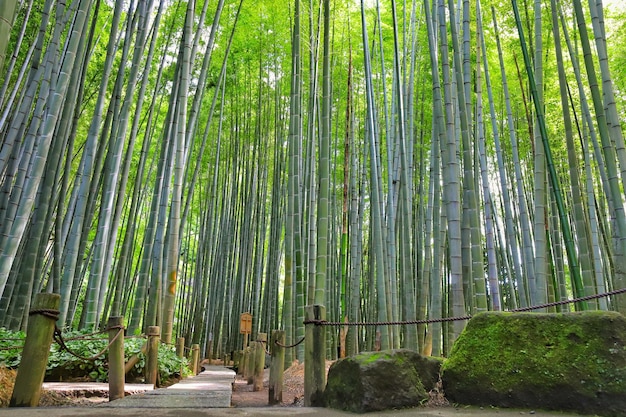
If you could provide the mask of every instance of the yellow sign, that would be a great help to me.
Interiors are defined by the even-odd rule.
[[[247,313],[242,313],[240,317],[240,333],[243,334],[250,334],[252,329],[252,316],[251,314],[246,312]]]

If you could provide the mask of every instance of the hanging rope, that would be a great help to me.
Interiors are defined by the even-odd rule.
[[[301,337],[303,338],[296,343],[291,345],[286,345],[282,344],[276,340],[275,343],[278,346],[285,348],[292,348],[297,346],[301,344],[305,339],[305,337]],[[305,323],[306,325],[306,322]]]
[[[305,324],[312,324],[322,326],[381,326],[400,325],[423,324],[468,320],[472,318],[471,314],[466,316],[439,318],[433,319],[414,320],[406,321],[374,322],[333,322],[322,320],[309,320],[302,322]],[[556,306],[574,303],[611,296],[623,293],[626,293],[626,287],[608,292],[571,299],[547,303],[529,307],[525,307],[509,310],[509,312],[524,312]]]
[[[56,325],[53,337],[56,342],[58,343],[62,350],[66,351],[71,355],[79,359],[87,361],[94,361],[104,354],[108,350],[112,344],[124,331],[124,327],[120,325],[121,326],[113,326],[105,330],[106,331],[114,329],[118,329],[118,331],[111,341],[99,352],[91,357],[85,357],[71,350],[66,344],[61,331]]]
[[[553,302],[535,306],[529,307],[524,307],[511,310],[513,312],[519,312],[528,311],[550,307],[555,306],[591,300],[606,297],[623,293],[626,293],[626,287],[621,289],[615,290],[609,292],[581,297],[570,300],[565,300]]]

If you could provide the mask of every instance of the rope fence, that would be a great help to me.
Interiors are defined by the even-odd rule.
[[[87,361],[94,361],[105,353],[124,330],[124,326],[116,326],[86,335],[64,339],[61,330],[55,326],[54,339],[62,349],[79,359]],[[381,326],[414,325],[449,322],[456,321],[463,321],[471,319],[471,315],[436,318],[402,321],[370,322],[338,322],[323,320],[305,320],[303,324],[313,324],[317,326]],[[73,351],[67,346],[66,342],[78,340],[108,340],[105,338],[93,338],[93,336],[105,333],[115,328],[119,328],[118,332],[114,338],[99,352],[91,357],[85,357]],[[524,307],[508,310],[508,312],[524,312],[587,301],[616,295],[626,293],[626,288],[622,288],[617,290],[570,299],[557,301],[534,306]],[[30,311],[29,315],[39,314],[54,320],[58,320],[60,311],[51,309],[36,309]],[[303,336],[298,342],[288,345],[282,344],[276,340],[275,344],[283,348],[294,348],[304,342],[305,338]],[[18,348],[20,347],[2,347],[0,350],[9,350]],[[191,351],[190,347],[184,346],[184,351]],[[136,336],[145,339],[145,335]]]
[[[283,348],[292,348],[297,346],[304,342],[305,338],[306,337],[302,337],[299,341],[295,343],[290,345],[286,345],[281,343],[277,340],[275,342],[276,345]],[[304,323],[307,324],[307,322]]]
[[[89,334],[67,338],[64,338],[61,330],[56,324],[53,335],[53,339],[60,347],[61,351],[66,351],[71,355],[81,360],[92,362],[104,355],[111,346],[125,330],[123,326],[112,326],[102,330]],[[86,357],[75,352],[67,346],[67,342],[72,341],[95,341],[93,340],[102,341],[108,341],[108,342],[104,348],[94,355],[90,357]],[[53,309],[34,309],[29,311],[29,316],[36,315],[41,315],[56,321],[59,319],[60,311]],[[112,340],[110,341],[106,338],[95,338],[95,336],[106,333],[114,329],[118,329],[118,331]],[[23,346],[2,347],[0,350],[10,350],[23,348]],[[23,339],[14,339],[17,340],[25,340]]]
[[[111,326],[99,331],[84,335],[69,337],[64,337],[61,329],[55,325],[53,336],[53,341],[57,343],[60,348],[59,352],[65,351],[72,356],[82,361],[93,362],[102,357],[110,348],[114,343],[124,332],[124,326]],[[90,341],[107,342],[103,348],[95,354],[89,357],[83,356],[68,346],[68,342],[74,342],[76,341]],[[38,314],[49,318],[55,321],[59,319],[59,311],[50,309],[36,309],[29,311],[29,316]],[[115,328],[119,330],[111,341],[106,337],[93,337],[95,336],[107,333]],[[12,346],[0,347],[0,351],[22,350],[25,345],[14,345]],[[125,336],[125,339],[147,339],[147,335],[141,334],[142,335]],[[6,338],[2,341],[20,341],[24,342],[26,338]],[[185,350],[190,351],[192,348],[184,346]],[[141,354],[141,350],[135,353],[135,355]]]
[[[302,323],[306,324],[314,324],[317,326],[380,326],[401,325],[424,324],[468,320],[472,318],[471,314],[465,316],[451,317],[402,321],[374,322],[337,322],[322,320],[307,320]],[[587,301],[611,296],[626,293],[626,288],[615,290],[603,293],[580,297],[572,299],[557,301],[529,307],[523,307],[511,310],[507,310],[507,312],[523,312],[563,305]],[[303,341],[299,341],[295,346]]]
[[[58,343],[60,347],[71,355],[79,359],[86,361],[94,361],[103,355],[118,338],[124,331],[124,326],[114,326],[110,328],[105,330],[106,331],[114,329],[119,329],[115,336],[111,340],[103,349],[96,354],[90,357],[86,357],[79,354],[71,350],[66,344],[61,331],[58,327],[55,327],[53,338]],[[79,338],[75,340],[81,340]]]

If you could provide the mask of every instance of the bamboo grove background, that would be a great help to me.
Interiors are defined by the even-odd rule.
[[[324,304],[330,321],[407,321],[462,316],[488,310],[508,310],[626,287],[626,216],[625,212],[626,150],[622,129],[626,62],[626,13],[623,6],[603,7],[602,0],[414,0],[306,1],[2,0],[0,10],[0,326],[23,330],[33,294],[44,291],[61,293],[61,327],[91,329],[104,326],[109,316],[123,315],[129,333],[141,333],[148,325],[161,325],[164,343],[179,335],[219,354],[240,348],[239,313],[252,312],[254,333],[283,327],[291,344],[304,335],[304,305]],[[400,346],[444,356],[465,322],[447,324],[351,327],[344,334],[347,353]],[[609,309],[626,312],[626,299],[618,296],[549,309]],[[328,358],[335,357],[343,329],[328,328]],[[304,355],[301,347],[288,351],[287,363]]]

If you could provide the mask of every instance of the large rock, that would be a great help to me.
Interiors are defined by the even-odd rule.
[[[444,362],[442,370],[442,381],[445,394],[449,401],[462,404],[489,405],[500,407],[523,407],[591,413],[607,416],[626,416],[626,320],[621,314],[610,312],[584,312],[580,313],[552,314],[524,313],[483,313],[472,318],[456,342],[448,359]]]
[[[426,358],[413,351],[402,349],[363,353],[358,355],[342,359],[334,363],[330,368],[328,374],[328,380],[324,395],[325,404],[330,407],[359,413],[389,409],[394,409],[418,406],[428,397],[427,390],[432,389],[438,380],[441,363],[439,359]]]

